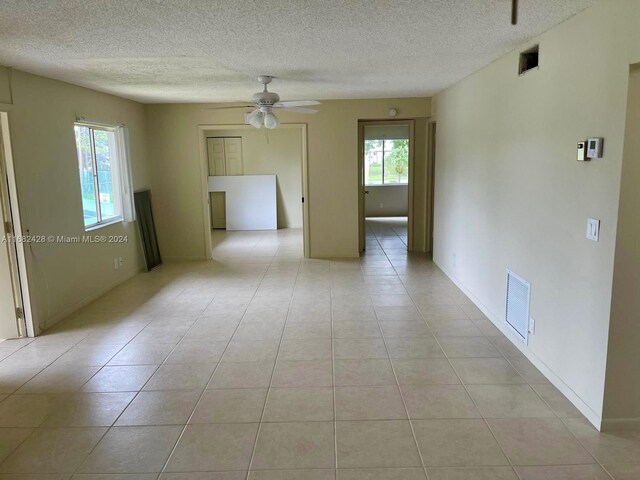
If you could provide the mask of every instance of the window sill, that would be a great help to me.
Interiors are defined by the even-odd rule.
[[[368,188],[371,187],[393,187],[404,186],[408,186],[408,183],[400,183],[392,184],[386,183],[388,184],[378,184],[366,185],[364,186]]]
[[[121,217],[117,217],[107,221],[95,224],[88,227],[85,227],[85,232],[95,231],[96,230],[112,225],[123,222],[123,218]]]

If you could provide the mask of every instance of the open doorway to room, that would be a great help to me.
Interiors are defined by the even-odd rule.
[[[10,142],[8,116],[7,112],[0,112],[0,221],[3,227],[2,241],[0,243],[0,341],[34,335],[29,298],[29,293],[26,275],[26,265],[23,238],[18,205],[17,193]]]
[[[304,202],[306,195],[306,124],[288,124],[267,132],[247,125],[230,125],[198,126],[201,136],[201,153],[203,161],[203,187],[207,230],[205,240],[208,258],[259,256],[266,258],[276,256],[309,256],[308,227],[307,217],[308,207]]]
[[[361,195],[359,199],[360,221],[359,229],[360,237],[360,252],[366,251],[367,242],[396,250],[412,250],[413,185],[412,181],[414,138],[414,120],[403,120],[401,121],[359,121],[359,182]]]

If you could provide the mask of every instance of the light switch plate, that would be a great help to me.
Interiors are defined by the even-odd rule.
[[[587,225],[586,238],[593,241],[598,242],[599,240],[600,220],[591,218],[588,218]]]

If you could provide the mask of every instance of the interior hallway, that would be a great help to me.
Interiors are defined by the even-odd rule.
[[[336,479],[344,480],[541,479],[639,479],[640,435],[636,432],[599,434],[440,271],[427,256],[406,253],[401,234],[377,221],[370,221],[367,254],[359,259],[315,260],[302,258],[301,231],[253,232],[214,232],[214,261],[167,264],[127,282],[38,338],[0,343],[0,479],[19,479],[18,473],[59,473],[46,479],[200,479],[217,480]],[[89,476],[100,473],[136,473],[130,477]],[[206,476],[185,472],[220,472]]]

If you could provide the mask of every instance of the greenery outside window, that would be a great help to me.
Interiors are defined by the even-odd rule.
[[[367,139],[364,146],[365,152],[365,183],[368,186],[383,185],[408,185],[409,139]]]
[[[121,162],[118,142],[117,127],[104,127],[78,123],[74,127],[78,159],[84,223],[85,229],[91,229],[101,225],[121,221],[123,217],[122,209]]]

